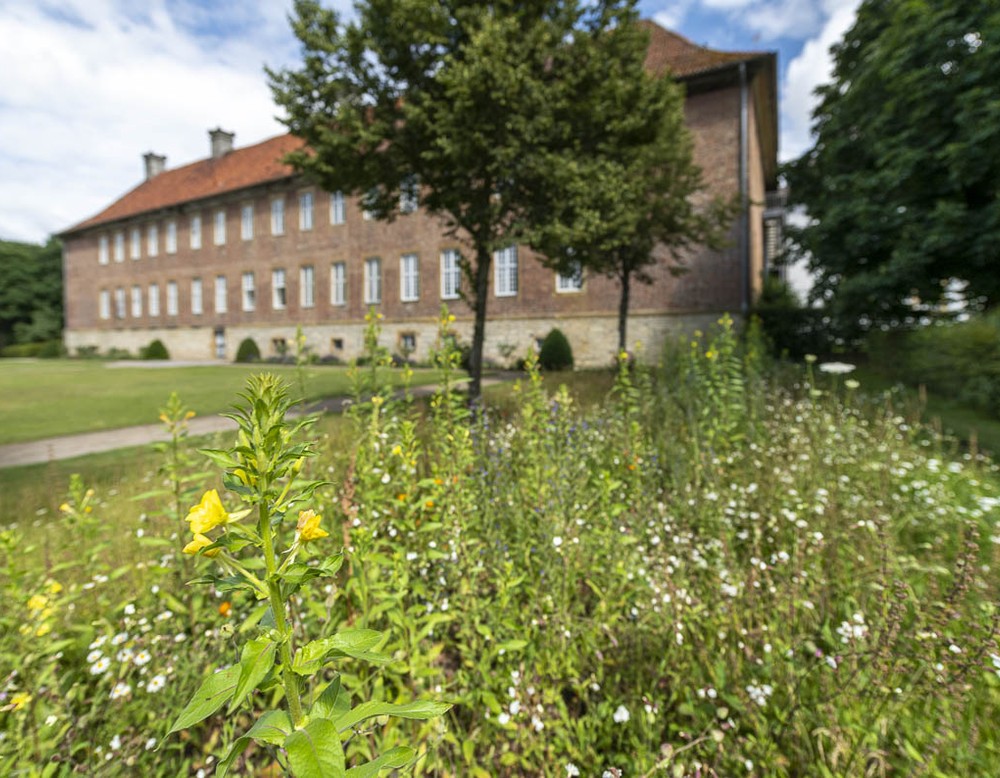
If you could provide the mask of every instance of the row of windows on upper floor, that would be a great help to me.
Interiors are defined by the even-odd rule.
[[[131,287],[130,306],[123,286],[113,290],[103,289],[99,291],[99,315],[102,320],[125,319],[128,306],[134,319],[143,316],[143,287],[137,284]],[[518,262],[516,245],[494,253],[494,288],[496,296],[513,296],[517,294]],[[440,295],[442,300],[458,299],[462,274],[457,250],[450,249],[442,252],[440,260]],[[420,300],[419,255],[410,253],[400,256],[400,300],[405,303]],[[363,269],[363,302],[367,305],[382,303],[382,259],[377,257],[365,259]],[[331,306],[347,305],[347,267],[345,261],[330,264],[329,298]],[[299,267],[299,306],[312,309],[316,303],[316,271],[313,265]],[[274,268],[271,274],[271,306],[273,310],[284,310],[288,303],[288,290],[285,268]],[[257,306],[256,275],[252,270],[241,274],[241,309],[246,312],[255,311]],[[217,275],[214,281],[214,312],[220,314],[228,312],[228,289],[226,275]],[[204,314],[204,284],[200,277],[191,280],[190,296],[191,314],[198,315]],[[571,275],[556,274],[556,291],[561,292],[576,292],[582,290],[582,273],[578,271]],[[175,317],[179,312],[179,287],[175,280],[166,283],[166,315]],[[153,317],[160,315],[160,285],[153,281],[146,290],[147,314]]]
[[[143,233],[142,227],[134,226],[127,231],[123,229],[100,235],[98,241],[98,263],[104,265],[112,261],[123,262],[126,256],[126,238],[128,243],[128,255],[132,260],[142,259]],[[311,231],[314,225],[315,197],[312,191],[298,194],[298,222],[300,231]],[[270,205],[270,235],[280,236],[286,233],[285,196],[272,198]],[[253,203],[245,203],[240,206],[240,238],[245,241],[252,240],[255,234],[255,207]],[[334,192],[329,194],[328,218],[331,225],[346,224],[346,207],[343,192]],[[212,243],[217,246],[225,245],[227,240],[227,210],[220,207],[212,213]],[[189,221],[189,245],[192,250],[200,250],[203,244],[202,214],[193,214]],[[160,249],[160,224],[147,224],[145,229],[146,256],[157,257]],[[177,220],[169,219],[164,224],[164,252],[169,255],[177,253]],[[401,200],[400,212],[410,213],[416,210],[416,201],[407,197]],[[372,215],[368,210],[362,210],[364,220],[372,220]]]

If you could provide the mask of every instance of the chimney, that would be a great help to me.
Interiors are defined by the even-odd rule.
[[[234,133],[225,131],[219,128],[213,130],[209,130],[211,145],[211,156],[214,160],[220,158],[233,149]]]
[[[153,152],[147,152],[143,157],[145,168],[145,179],[148,181],[165,170],[167,156],[157,154]]]

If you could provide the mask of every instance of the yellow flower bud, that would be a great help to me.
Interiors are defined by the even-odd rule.
[[[197,533],[194,537],[183,549],[183,553],[191,555],[195,555],[208,546],[212,545],[213,541],[203,534]],[[213,557],[217,556],[221,550],[220,547],[204,552],[204,556]]]
[[[326,537],[330,534],[319,527],[322,517],[311,510],[300,511],[297,526],[297,530],[300,538],[304,543]]]

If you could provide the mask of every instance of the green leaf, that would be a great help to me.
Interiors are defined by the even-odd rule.
[[[235,460],[227,450],[205,449],[199,449],[199,452],[208,458],[215,464],[224,469],[239,467],[239,463]]]
[[[257,741],[279,746],[283,744],[285,740],[293,731],[293,726],[289,714],[282,710],[272,710],[263,714],[245,735]]]
[[[382,769],[404,768],[413,761],[416,755],[414,749],[407,747],[394,747],[374,760],[347,770],[346,774],[347,778],[375,778]]]
[[[244,647],[239,665],[240,675],[228,710],[231,714],[256,687],[273,667],[276,648],[276,643],[266,638],[259,638],[249,641]]]
[[[313,718],[303,729],[297,730],[287,737],[283,743],[288,756],[289,765],[295,778],[342,778],[345,774],[345,757],[337,729],[333,722],[324,718]]]
[[[218,763],[216,771],[216,778],[224,778],[236,760],[246,749],[250,743],[250,739],[247,735],[243,735],[233,742],[223,759]]]
[[[426,700],[419,700],[408,703],[400,704],[372,701],[363,703],[354,708],[336,720],[337,729],[342,732],[369,718],[385,715],[389,715],[402,718],[423,720],[439,716],[446,712],[453,706],[449,703],[444,703]]]
[[[206,679],[188,704],[174,722],[167,735],[193,726],[219,710],[232,695],[237,683],[240,672],[240,665],[235,665],[222,671],[215,673]]]
[[[350,694],[342,688],[340,679],[338,675],[326,687],[313,704],[310,715],[330,719],[335,721],[350,710]]]
[[[297,651],[292,666],[293,671],[301,675],[310,675],[317,671],[327,655],[333,653],[349,656],[378,664],[388,662],[389,658],[381,654],[367,650],[381,641],[383,635],[377,631],[357,628],[340,631],[332,637],[312,641]]]

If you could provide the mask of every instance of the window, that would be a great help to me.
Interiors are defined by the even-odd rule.
[[[147,233],[147,254],[151,257],[156,257],[158,254],[158,227],[155,225],[149,225]]]
[[[580,262],[574,262],[571,272],[567,274],[556,273],[556,291],[560,293],[570,293],[582,291],[583,286],[583,271]]]
[[[142,316],[143,298],[142,288],[138,285],[133,285],[131,289],[131,314],[133,318],[139,318]]]
[[[419,188],[416,177],[408,177],[402,184],[400,188],[399,210],[401,214],[407,214],[412,213],[417,210]]]
[[[227,284],[225,275],[218,275],[215,280],[215,286],[214,305],[216,313],[227,313]]]
[[[241,209],[241,240],[251,240],[253,236],[254,209],[252,204],[244,204]]]
[[[331,346],[333,351],[343,351],[344,347],[344,339],[340,337],[335,337],[331,339]]]
[[[284,269],[274,269],[272,272],[272,308],[277,310],[286,308],[287,294],[285,273]]]
[[[101,235],[99,238],[99,264],[105,265],[109,263],[109,240],[107,235]]]
[[[242,275],[242,307],[243,311],[254,311],[256,302],[255,289],[255,277],[253,272],[244,272]]]
[[[285,230],[284,219],[284,198],[277,198],[271,201],[271,235],[283,235]]]
[[[494,253],[495,273],[495,293],[496,297],[507,296],[515,296],[518,291],[518,267],[517,246],[511,246]]]
[[[417,338],[415,332],[404,332],[399,334],[399,349],[403,356],[407,358],[414,352],[416,351]]]
[[[166,223],[165,250],[167,254],[175,254],[177,251],[177,228],[176,221],[171,220]]]
[[[345,204],[343,192],[338,191],[330,194],[330,225],[339,225],[345,223]]]
[[[346,268],[345,263],[341,262],[331,264],[330,289],[330,299],[331,305],[342,306],[346,304]]]
[[[195,315],[201,315],[203,312],[203,284],[201,278],[193,278],[191,284],[191,312]]]
[[[159,288],[157,283],[150,283],[148,290],[148,313],[150,317],[156,317],[160,315],[160,303]]]
[[[459,252],[453,248],[441,252],[441,298],[445,300],[458,298],[461,281],[461,268],[459,262]]]
[[[111,296],[109,291],[105,289],[100,291],[99,298],[99,317],[103,320],[107,320],[111,318]]]
[[[310,231],[313,227],[313,192],[300,193],[299,202],[299,227],[300,231]]]
[[[179,307],[178,302],[178,286],[176,281],[168,281],[166,290],[167,294],[166,311],[168,316],[177,316]]]
[[[419,286],[418,255],[413,253],[401,255],[400,264],[400,299],[405,302],[411,301],[415,301],[419,299]]]
[[[300,303],[301,307],[306,308],[314,307],[315,301],[315,274],[313,266],[304,266],[300,268]]]
[[[123,232],[120,231],[115,233],[114,240],[114,260],[119,263],[124,261],[124,246],[125,238]]]
[[[365,260],[364,271],[364,304],[376,304],[381,302],[381,273],[380,266],[381,262],[379,258],[370,258]]]
[[[141,232],[140,228],[136,227],[131,230],[130,243],[130,253],[131,259],[136,260],[141,259]]]
[[[194,250],[200,249],[202,245],[202,237],[201,233],[202,223],[200,215],[191,216],[190,223],[190,248]]]
[[[126,298],[125,289],[121,287],[115,288],[115,319],[124,319],[126,312]]]
[[[214,245],[224,245],[226,242],[226,215],[225,210],[221,209],[215,212],[214,220],[213,241]]]

